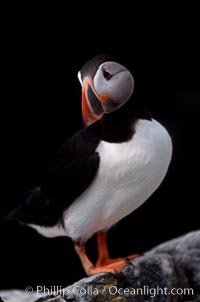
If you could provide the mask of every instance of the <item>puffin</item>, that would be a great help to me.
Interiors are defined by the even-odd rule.
[[[99,55],[86,62],[78,73],[78,78],[82,87],[82,114],[84,127],[76,133],[61,146],[50,161],[39,186],[27,193],[23,201],[8,215],[8,219],[15,220],[36,230],[44,236],[49,237],[66,236],[71,238],[82,265],[87,275],[107,272],[120,273],[130,260],[136,258],[137,253],[124,258],[111,259],[109,253],[107,245],[107,233],[112,226],[131,213],[144,203],[160,185],[168,170],[172,154],[172,142],[167,130],[158,122],[150,114],[135,97],[135,80],[129,69],[112,56],[108,55]],[[97,237],[98,259],[95,265],[91,262],[86,251],[85,244],[95,233]]]

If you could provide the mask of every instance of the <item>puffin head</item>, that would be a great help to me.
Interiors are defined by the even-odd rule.
[[[134,80],[132,75],[128,69],[122,65],[114,61],[112,57],[107,55],[101,55],[95,57],[86,63],[81,69],[78,73],[78,78],[82,86],[82,111],[83,119],[85,126],[88,126],[96,121],[101,119],[104,114],[108,114],[118,109],[126,103],[130,98],[133,93],[134,87]]]

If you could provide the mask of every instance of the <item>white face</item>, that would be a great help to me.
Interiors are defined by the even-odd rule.
[[[132,75],[128,69],[122,65],[113,61],[108,61],[103,63],[99,66],[97,70],[91,69],[96,66],[86,65],[84,69],[78,72],[78,78],[82,87],[82,112],[84,123],[87,126],[102,118],[104,114],[108,114],[115,111],[125,104],[130,98],[133,93],[134,89],[134,80]]]
[[[109,113],[110,112],[117,109],[127,102],[131,96],[133,92],[134,88],[134,81],[133,77],[128,69],[121,65],[115,62],[106,62],[101,64],[98,69],[94,77],[94,87],[98,95],[105,94],[109,96],[110,104],[105,105],[105,112]]]

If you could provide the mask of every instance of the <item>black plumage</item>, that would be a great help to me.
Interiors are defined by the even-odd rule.
[[[62,213],[91,183],[97,172],[99,164],[99,155],[95,152],[97,145],[98,147],[99,140],[93,133],[93,129],[89,127],[81,130],[65,143],[63,145],[58,151],[56,155],[51,161],[44,176],[40,187],[29,192],[23,197],[24,201],[13,211],[7,216],[7,219],[12,220],[18,220],[23,223],[28,223],[46,226],[53,226],[60,220],[62,223]]]

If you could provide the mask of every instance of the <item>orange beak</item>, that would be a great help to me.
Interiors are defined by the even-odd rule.
[[[87,78],[84,79],[82,87],[82,113],[83,119],[85,126],[88,126],[97,121],[101,119],[104,113],[104,110],[102,104],[108,100],[108,99],[107,95],[103,94],[102,95],[98,95],[94,88],[93,84],[91,79],[87,77]]]

